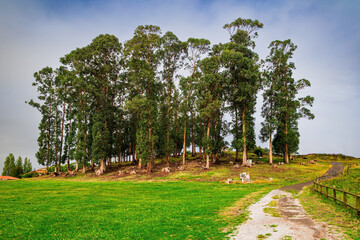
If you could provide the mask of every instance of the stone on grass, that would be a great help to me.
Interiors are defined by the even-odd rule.
[[[170,173],[170,167],[164,167],[166,168],[162,168],[161,171],[162,172],[166,173]]]
[[[228,184],[233,183],[233,180],[231,179],[227,179],[225,183]]]
[[[278,165],[277,164],[273,164],[272,167],[274,168],[278,168]]]
[[[179,166],[178,169],[180,171],[184,171],[185,169],[185,167],[183,166]]]
[[[131,170],[130,173],[130,175],[136,175],[137,174],[135,170]]]
[[[236,168],[240,168],[240,165],[238,164],[236,164],[232,167]]]

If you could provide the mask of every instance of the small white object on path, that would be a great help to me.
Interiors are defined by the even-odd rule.
[[[291,193],[277,189],[270,192],[259,201],[248,208],[250,215],[248,221],[237,227],[237,231],[228,237],[233,240],[254,240],[261,239],[272,240],[285,239],[300,240],[323,239],[329,240],[344,239],[340,234],[330,233],[326,224],[314,222],[307,214],[297,199],[292,198]],[[264,212],[264,208],[267,208],[269,203],[275,200],[273,197],[277,195],[279,197],[277,209],[281,213],[281,217],[274,217]]]

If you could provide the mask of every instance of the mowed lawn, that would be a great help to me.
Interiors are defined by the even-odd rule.
[[[272,187],[267,184],[235,184],[227,185],[217,182],[150,182],[84,181],[60,181],[56,180],[28,181],[21,180],[17,181],[6,181],[0,182],[0,239],[7,239],[223,239],[227,233],[223,229],[229,225],[232,220],[219,214],[223,210],[253,192],[268,191]],[[238,216],[236,221],[239,223],[245,219]]]

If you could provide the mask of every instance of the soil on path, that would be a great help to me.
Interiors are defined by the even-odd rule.
[[[337,239],[344,239],[341,235],[330,231],[328,226],[324,223],[314,222],[308,215],[301,205],[298,199],[294,199],[291,193],[285,191],[288,190],[296,190],[300,191],[303,187],[311,185],[312,181],[285,187],[279,189],[273,190],[259,201],[249,207],[250,217],[244,224],[240,225],[230,239],[237,240],[248,240],[265,239],[269,240],[282,239],[297,239],[301,240],[320,239],[334,240]],[[332,167],[322,176],[331,176],[336,173],[340,173],[344,168],[341,163],[332,163]],[[264,210],[271,213],[265,213]]]

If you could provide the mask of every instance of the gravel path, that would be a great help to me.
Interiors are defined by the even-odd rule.
[[[287,190],[300,190],[305,186],[311,185],[312,181],[285,187],[280,189],[273,190],[259,201],[249,207],[250,217],[246,222],[238,227],[234,234],[230,236],[230,239],[237,240],[250,240],[263,239],[272,240],[279,239],[288,240],[293,239],[300,240],[323,239],[331,240],[336,239],[344,239],[341,235],[329,232],[328,226],[324,223],[315,222],[311,219],[303,208],[298,200],[293,198],[291,193],[284,191]],[[343,167],[341,164],[336,163],[332,163],[332,167],[324,175],[329,175],[335,172],[342,171]],[[269,210],[274,214],[265,213],[264,209]]]

